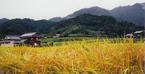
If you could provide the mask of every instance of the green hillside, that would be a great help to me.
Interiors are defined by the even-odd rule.
[[[78,16],[75,18],[74,18],[67,20],[59,22],[51,28],[50,33],[51,34],[61,34],[63,36],[74,36],[72,35],[79,36],[99,36],[97,35],[102,36],[123,36],[124,32],[128,33],[133,32],[137,30],[143,29],[143,27],[137,26],[135,24],[126,22],[124,21],[120,22],[115,19],[115,18],[108,16],[96,16],[88,14],[85,14]]]

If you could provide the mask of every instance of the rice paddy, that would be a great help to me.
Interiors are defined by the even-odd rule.
[[[145,60],[144,62],[145,49],[145,45],[142,41],[134,42],[133,39],[126,39],[122,40],[116,39],[112,40],[106,39],[101,40],[97,39],[92,39],[94,40],[70,41],[64,42],[63,41],[61,45],[57,45],[42,47],[28,47],[24,46],[16,47],[0,47],[0,74],[144,74],[144,66]]]

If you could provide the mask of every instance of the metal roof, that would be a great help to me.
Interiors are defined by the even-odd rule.
[[[133,36],[133,34],[131,32],[130,34],[126,34],[126,36]]]
[[[19,40],[20,39],[20,35],[6,35],[5,39],[12,40]]]
[[[33,33],[26,33],[20,36],[22,38],[29,38],[34,37],[41,38],[42,36],[35,33],[37,32],[31,32]]]
[[[135,31],[137,32],[133,32],[136,33],[142,33],[144,31]]]
[[[21,37],[23,37],[32,36],[36,34],[36,32],[31,32],[33,33],[26,33],[21,35]]]

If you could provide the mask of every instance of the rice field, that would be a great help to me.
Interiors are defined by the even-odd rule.
[[[24,46],[18,47],[0,47],[0,74],[144,74],[144,66],[145,60],[144,62],[145,49],[145,45],[142,41],[134,42],[133,39],[121,39],[123,40],[116,39],[112,40],[106,39],[101,40],[97,39],[92,39],[94,40],[71,41],[64,42],[63,41],[61,45],[56,45],[44,47],[28,47]]]

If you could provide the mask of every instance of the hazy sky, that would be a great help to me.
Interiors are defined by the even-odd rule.
[[[74,12],[74,11],[78,10],[82,8],[86,8],[94,6],[97,6],[108,9],[111,9],[118,6],[131,5],[137,3],[141,3],[145,2],[145,0],[0,0],[0,18],[24,18],[41,19],[48,19],[53,17],[60,16],[62,17]]]

